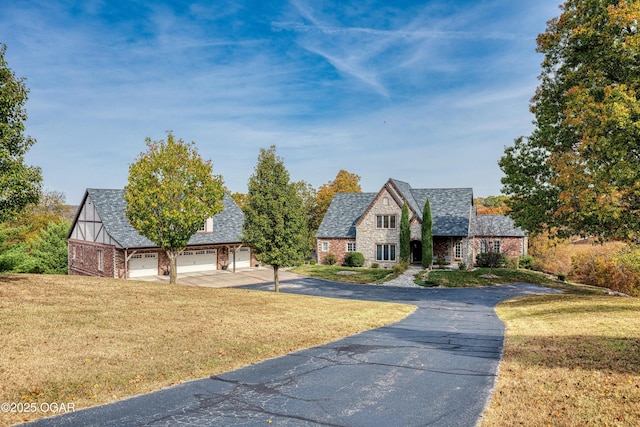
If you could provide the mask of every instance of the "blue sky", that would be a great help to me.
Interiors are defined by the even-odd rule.
[[[222,175],[231,192],[246,192],[248,178],[253,172],[260,149],[275,145],[294,181],[304,180],[317,187],[333,179],[341,168],[360,175],[363,191],[377,191],[391,177],[409,182],[416,188],[445,187],[473,187],[476,196],[499,195],[501,172],[496,162],[516,137],[529,134],[532,128],[529,101],[536,89],[542,56],[535,52],[535,37],[546,29],[546,21],[559,14],[560,0],[506,0],[340,1],[294,0],[215,1],[17,0],[0,2],[0,42],[7,44],[6,60],[17,76],[25,77],[29,90],[27,134],[37,139],[26,160],[42,168],[45,188],[65,192],[68,203],[78,203],[86,187],[121,188],[127,183],[129,166],[145,148],[145,138],[166,139],[166,131],[171,129],[176,137],[195,142],[202,157],[213,161],[214,173]]]

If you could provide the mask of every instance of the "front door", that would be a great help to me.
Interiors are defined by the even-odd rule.
[[[421,263],[422,261],[422,245],[421,241],[420,241],[415,240],[410,242],[411,260],[412,263]]]

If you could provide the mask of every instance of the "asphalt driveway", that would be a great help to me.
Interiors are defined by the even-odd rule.
[[[182,384],[153,393],[32,423],[39,426],[139,426],[231,426],[235,425],[322,426],[475,426],[492,391],[502,351],[504,327],[493,309],[499,301],[515,296],[556,291],[525,284],[518,284],[479,288],[453,289],[429,289],[366,285],[351,285],[306,278],[295,278],[281,282],[281,291],[311,295],[409,303],[418,307],[414,313],[398,323],[362,333],[322,346],[300,351],[223,374]],[[273,290],[273,283],[261,282],[245,288]]]

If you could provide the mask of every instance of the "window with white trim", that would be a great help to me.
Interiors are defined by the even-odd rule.
[[[98,250],[98,271],[104,271],[104,251],[102,250]]]
[[[454,247],[454,257],[457,259],[462,259],[463,255],[463,248],[462,241],[456,241]]]
[[[396,244],[376,244],[376,261],[396,261]]]
[[[481,240],[480,243],[480,252],[483,253],[491,252],[500,253],[501,251],[501,242],[500,240],[490,241]]]
[[[323,242],[321,242],[321,251],[326,252],[329,250],[329,243],[325,241]]]
[[[355,252],[356,250],[356,243],[354,242],[347,242],[346,244],[346,248],[347,252]]]
[[[396,215],[377,215],[376,220],[377,228],[380,229],[395,229],[396,227]]]

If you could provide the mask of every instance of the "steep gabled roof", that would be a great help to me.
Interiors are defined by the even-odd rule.
[[[408,183],[390,178],[388,184],[392,185],[401,198],[406,201],[409,206],[416,214],[417,218],[421,221],[424,205],[428,197],[431,206],[434,236],[469,236],[469,226],[471,218],[473,198],[472,188],[431,189],[413,189]],[[316,235],[320,238],[355,238],[356,234],[355,226],[362,216],[370,207],[379,193],[338,193],[334,197]]]
[[[403,200],[407,202],[409,208],[415,213],[418,218],[421,218],[422,212],[424,205],[424,201],[421,206],[418,204],[413,195],[411,186],[407,183],[399,180],[393,179],[389,179],[388,183],[390,183],[397,191]]]
[[[157,247],[153,242],[138,233],[130,224],[125,214],[126,204],[124,197],[124,189],[87,189],[86,197],[90,197],[107,233],[123,248]],[[225,194],[222,199],[224,210],[213,217],[213,232],[207,233],[197,233],[190,238],[188,245],[232,243],[241,242],[242,229],[244,218],[244,214],[229,195]],[[76,216],[74,226],[78,217]]]
[[[317,237],[328,238],[356,238],[356,233],[355,226],[359,219],[376,197],[377,193],[336,193],[316,234]]]

